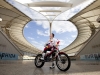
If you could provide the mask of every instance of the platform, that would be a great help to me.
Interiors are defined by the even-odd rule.
[[[34,64],[34,60],[21,60],[17,61],[0,61],[0,75],[100,75],[100,61],[72,61],[72,63],[70,69],[68,71],[64,72],[60,71],[56,66],[54,69],[50,69],[49,67],[51,64],[50,62],[46,63],[42,68],[36,68]]]

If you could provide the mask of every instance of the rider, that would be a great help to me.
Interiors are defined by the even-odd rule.
[[[43,51],[41,60],[44,60],[44,57],[47,51],[49,51],[53,50],[54,46],[56,48],[58,48],[59,41],[58,40],[54,38],[54,33],[50,34],[50,39],[49,40],[45,45],[44,51]]]

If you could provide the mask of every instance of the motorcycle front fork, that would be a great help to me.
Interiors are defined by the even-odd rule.
[[[57,58],[59,59],[60,62],[61,60],[61,59],[59,55],[59,51],[58,49],[56,56],[57,54]]]
[[[58,56],[59,61],[61,61],[61,59],[59,55]]]

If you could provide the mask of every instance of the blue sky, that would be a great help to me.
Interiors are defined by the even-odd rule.
[[[31,21],[27,24],[26,25],[23,32],[25,37],[27,41],[36,47],[41,50],[43,50],[45,42],[47,42],[47,41],[49,38],[49,22],[47,21]],[[73,42],[77,36],[78,33],[76,28],[71,22],[67,21],[54,21],[52,24],[52,31],[55,35],[55,39],[56,38],[60,40],[60,47],[58,48],[62,49],[64,48]],[[23,4],[18,3],[13,0],[6,0],[13,5],[21,11],[27,15],[32,19],[47,19],[44,16],[33,10],[27,7],[22,5]],[[71,17],[77,13],[89,4],[91,2],[86,2],[88,3],[84,3],[84,5],[82,4],[65,12],[61,14],[57,17],[55,18],[58,19],[63,20],[67,20]],[[18,0],[18,1],[22,1],[22,0]],[[24,0],[24,1],[28,1],[26,0]],[[28,0],[29,1],[31,0]]]
[[[43,28],[42,25],[38,25],[36,22],[32,21],[30,22],[25,26],[24,31],[24,35],[28,41],[32,44],[37,47],[40,47],[40,50],[42,48],[43,50],[43,46],[45,43],[45,41],[46,43],[49,38],[49,34],[48,31],[49,29],[48,28],[46,29]],[[61,32],[61,31],[58,32],[54,30],[53,33],[55,34],[55,38],[59,39],[61,41],[60,44],[60,49],[61,49],[67,46],[76,38],[77,34],[77,30],[72,32],[73,31],[68,32],[70,31]],[[42,47],[40,46],[42,43]]]

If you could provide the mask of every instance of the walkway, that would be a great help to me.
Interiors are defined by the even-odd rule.
[[[9,61],[3,62],[5,61],[0,61],[0,75],[100,75],[100,60],[99,62],[93,61],[88,61],[90,62],[84,61],[72,61],[72,64],[69,70],[65,72],[60,71],[57,67],[53,69],[51,69],[48,67],[52,64],[51,63],[47,63],[41,68],[36,68],[34,64],[34,61],[30,60],[25,60],[21,61],[22,60],[18,61]]]

